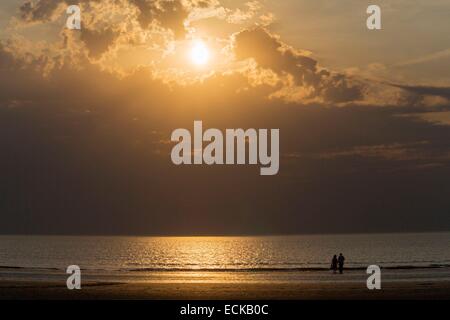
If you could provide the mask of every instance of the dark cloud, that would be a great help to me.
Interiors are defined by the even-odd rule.
[[[20,9],[21,17],[26,21],[50,21],[52,18],[54,13],[60,4],[65,3],[65,1],[57,0],[41,0],[39,1],[27,1],[21,5]]]
[[[309,94],[309,98],[317,96],[322,96],[325,100],[333,102],[345,102],[358,100],[362,98],[362,88],[357,84],[353,83],[342,74],[333,73],[323,68],[319,68],[317,61],[307,56],[300,51],[293,49],[282,42],[275,36],[271,34],[264,28],[259,27],[252,29],[243,31],[235,35],[234,50],[237,59],[244,59],[253,58],[262,68],[269,68],[278,73],[287,73],[293,75],[297,85],[313,88],[313,91]]]
[[[262,67],[267,67],[279,72],[283,71],[288,72],[299,71],[299,74],[295,74],[301,82],[303,74],[309,71],[315,74],[317,70],[317,61],[311,58],[305,56],[286,46],[276,37],[263,28],[253,28],[255,29],[245,30],[235,35],[235,54],[238,59],[254,58]]]
[[[172,30],[177,39],[184,37],[185,34],[184,21],[188,16],[188,12],[180,0],[173,0],[169,1],[163,0],[158,1],[152,0],[130,0],[130,2],[136,6],[139,10],[138,20],[142,28],[146,29],[155,20],[159,22],[164,27]]]
[[[27,22],[44,22],[51,21],[55,19],[55,15],[60,7],[65,4],[66,6],[73,5],[79,5],[80,3],[97,2],[102,0],[40,0],[34,1],[30,0],[26,0],[19,8],[20,15],[23,20]]]
[[[391,85],[400,88],[417,95],[421,96],[426,95],[444,97],[442,98],[450,99],[450,87],[446,87],[426,86],[417,86],[405,85],[393,84]]]
[[[188,11],[184,7],[181,1],[174,0],[176,1],[164,1],[160,3],[161,8],[157,12],[157,19],[159,20],[163,27],[167,28],[173,31],[176,39],[184,38],[185,32],[184,22],[188,15]]]
[[[141,0],[131,0],[129,1],[139,9],[139,13],[138,20],[142,28],[146,29],[153,20],[155,15],[154,11],[155,9],[155,1]]]
[[[97,30],[96,29],[92,30],[88,28],[82,28],[81,31],[80,38],[85,44],[89,51],[89,55],[95,58],[99,57],[109,49],[114,43],[118,36],[118,33],[111,29]]]

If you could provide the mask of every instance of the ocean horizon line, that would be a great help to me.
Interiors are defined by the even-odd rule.
[[[60,233],[56,234],[44,233],[32,233],[28,234],[24,233],[0,233],[0,237],[13,236],[20,236],[64,237],[128,237],[133,238],[138,237],[171,238],[213,238],[252,237],[283,237],[306,236],[323,236],[346,235],[379,235],[406,234],[404,235],[413,234],[429,234],[450,233],[450,230],[436,230],[426,231],[421,230],[419,231],[390,231],[356,232],[327,232],[319,233],[321,232],[313,233],[268,233],[260,234],[254,233],[250,234],[200,234],[194,235],[172,234],[93,234],[86,234],[78,233],[80,234]]]

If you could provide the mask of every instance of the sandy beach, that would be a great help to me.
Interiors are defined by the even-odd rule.
[[[128,299],[171,300],[175,299],[188,300],[221,300],[225,299],[236,300],[300,300],[323,299],[444,299],[450,299],[450,281],[430,282],[389,282],[384,284],[382,290],[370,291],[360,283],[341,282],[337,284],[329,283],[269,283],[265,284],[245,283],[155,283],[105,283],[93,282],[84,284],[81,290],[68,290],[65,286],[55,282],[36,282],[2,281],[0,285],[0,299]]]

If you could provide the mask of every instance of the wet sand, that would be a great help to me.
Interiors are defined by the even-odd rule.
[[[333,283],[186,283],[121,283],[95,282],[85,283],[80,290],[69,290],[60,283],[50,282],[0,281],[0,299],[119,299],[196,300],[282,300],[340,299],[450,299],[450,281],[429,282],[425,281],[409,282],[401,281],[384,283],[381,290],[369,290],[365,287],[365,283],[345,282]]]

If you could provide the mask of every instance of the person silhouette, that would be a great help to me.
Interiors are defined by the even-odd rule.
[[[343,273],[344,265],[345,257],[341,254],[343,253],[340,253],[338,258],[339,272],[341,274]]]
[[[332,269],[334,274],[335,273],[337,272],[338,264],[338,260],[336,255],[334,255],[332,259],[331,266],[331,271]]]

